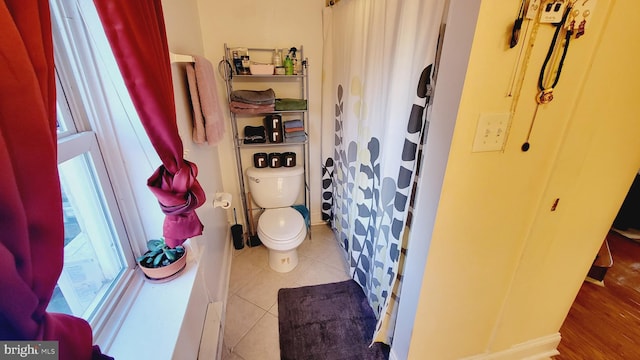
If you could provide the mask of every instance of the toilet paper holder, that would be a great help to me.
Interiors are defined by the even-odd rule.
[[[230,193],[218,192],[215,195],[215,200],[214,198],[213,204],[214,208],[221,207],[219,208],[228,209],[232,206],[231,205],[232,196]]]

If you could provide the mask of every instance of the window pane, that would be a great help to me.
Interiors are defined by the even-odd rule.
[[[89,153],[84,153],[58,165],[62,190],[65,237],[64,242],[64,267],[48,309],[49,311],[69,313],[89,320],[125,267],[125,261],[119,243],[116,238],[112,220],[106,208],[103,194],[96,179],[95,172]]]
[[[57,92],[56,102],[57,106],[56,111],[56,126],[58,138],[61,138],[72,133],[76,132],[68,102],[58,74],[57,69],[55,75],[56,83],[56,94]]]

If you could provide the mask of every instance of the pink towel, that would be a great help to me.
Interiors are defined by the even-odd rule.
[[[223,137],[225,130],[223,113],[218,100],[218,95],[213,66],[206,58],[199,56],[194,56],[194,64],[187,64],[186,68],[193,109],[193,128],[192,137],[194,142],[200,144],[206,142],[211,145],[217,144]]]

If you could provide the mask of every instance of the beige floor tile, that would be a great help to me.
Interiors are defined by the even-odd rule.
[[[277,317],[278,317],[278,303],[276,300],[276,303],[270,308],[268,312],[273,315]]]
[[[328,241],[323,239],[315,239],[315,238],[311,240],[307,239],[299,246],[298,250],[299,254],[305,256],[316,259],[321,259],[326,256],[327,253],[333,250],[338,246],[337,243]]]
[[[292,270],[288,272],[284,273],[278,273],[278,275],[286,279],[291,283],[290,287],[295,287],[300,286],[297,281],[302,275],[310,265],[311,259],[303,255],[298,254],[298,263],[296,267]]]
[[[261,245],[248,249],[245,254],[246,260],[253,265],[262,268],[268,268],[268,250],[265,246]]]
[[[313,239],[330,239],[335,242],[333,231],[329,226],[325,225],[315,225],[311,227],[311,228]]]
[[[340,253],[338,257],[328,257],[325,261],[325,263],[331,266],[341,272],[348,274],[350,273],[348,264],[346,258],[345,260],[346,254],[342,253]]]
[[[230,353],[226,355],[223,355],[222,360],[245,360],[240,356],[235,353]]]
[[[246,360],[280,360],[279,336],[278,319],[270,313],[266,313],[247,334],[234,349],[234,353],[239,355]]]
[[[325,225],[316,225],[311,228],[313,240],[306,239],[298,249],[299,263],[295,269],[287,273],[277,273],[268,267],[268,249],[262,246],[234,251],[229,289],[230,297],[227,306],[227,315],[224,333],[225,342],[230,351],[224,355],[223,360],[260,360],[279,359],[278,312],[277,293],[280,288],[298,287],[347,280],[349,279],[344,252],[336,241],[332,230]]]
[[[336,241],[333,231],[328,227],[323,225],[314,226],[314,236],[313,238],[316,243],[312,245],[310,251],[314,254],[313,258],[324,263],[332,266],[337,269],[348,273],[347,255],[341,244]]]
[[[322,284],[347,280],[350,278],[347,273],[317,260],[313,259],[309,259],[309,266],[304,269],[304,270],[296,280],[296,282],[302,286],[306,286]]]
[[[345,268],[347,254],[346,253],[337,242],[329,243],[323,247],[321,253],[321,257],[315,259],[330,265],[340,270],[344,270]]]
[[[229,297],[227,304],[226,311],[224,338],[224,344],[232,349],[242,338],[256,323],[267,311],[235,295]]]
[[[245,360],[237,354],[230,351],[232,350],[229,349],[224,349],[221,358],[223,360]]]
[[[277,300],[277,293],[280,288],[295,287],[296,283],[281,276],[276,272],[270,269],[263,269],[253,275],[251,280],[238,290],[236,294],[246,300],[260,307],[265,310],[269,310],[274,305]]]
[[[244,249],[240,255],[236,256],[232,259],[231,270],[229,284],[229,294],[234,294],[244,285],[250,281],[255,273],[260,272],[262,268],[254,263],[255,258],[250,254],[252,249],[246,250]]]
[[[346,254],[333,237],[333,232],[324,225],[312,227],[313,235],[313,240],[306,240],[299,248],[299,262],[297,267],[289,273],[281,273],[280,275],[298,284],[298,286],[314,285],[322,283],[347,280],[348,269],[345,258]],[[316,236],[316,232],[320,232],[320,236]]]
[[[241,249],[237,250],[234,248],[232,251],[233,257],[236,257],[242,254],[249,249],[247,246],[245,246]]]

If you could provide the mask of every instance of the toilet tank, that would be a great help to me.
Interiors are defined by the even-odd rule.
[[[253,201],[259,206],[263,208],[276,208],[294,205],[304,185],[304,169],[300,166],[295,167],[263,168],[250,167],[246,171],[248,179],[248,185]]]

